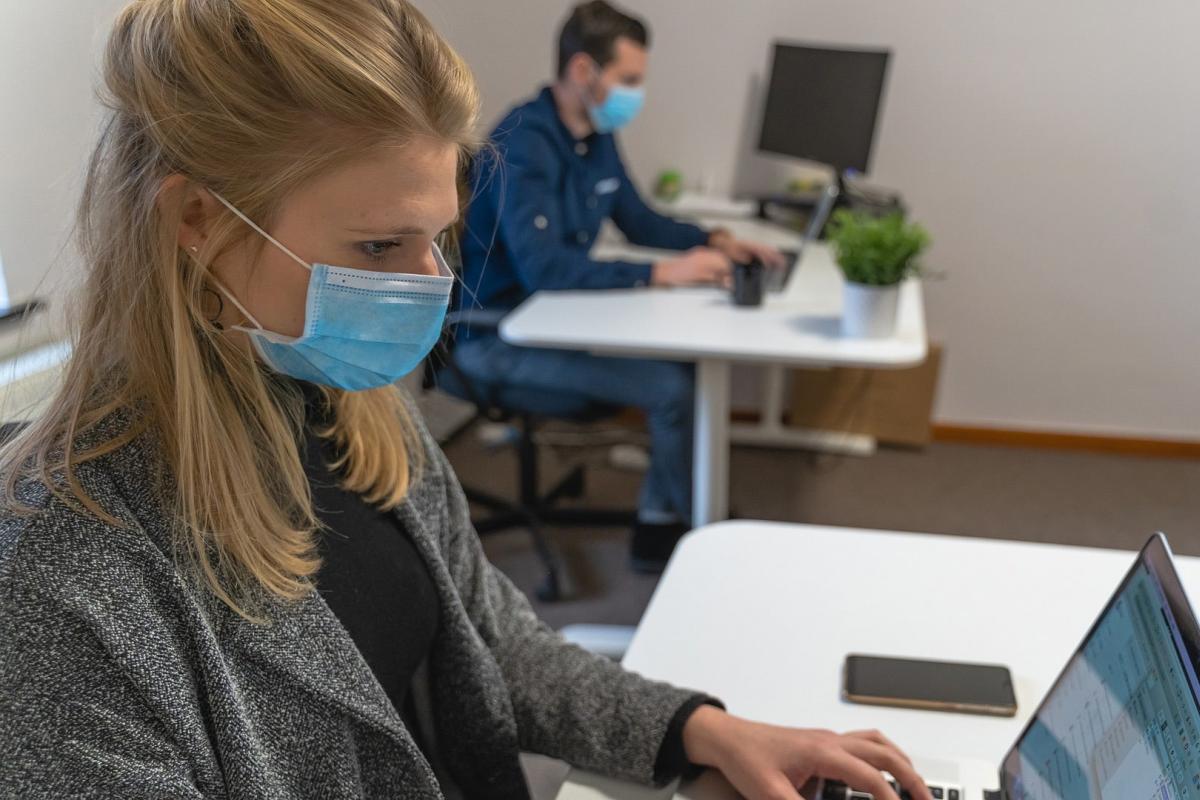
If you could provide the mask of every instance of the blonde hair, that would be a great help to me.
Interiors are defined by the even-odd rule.
[[[316,519],[298,447],[305,413],[299,388],[262,368],[245,341],[233,341],[215,326],[208,259],[249,234],[230,213],[209,232],[198,259],[183,253],[176,240],[183,208],[164,210],[158,194],[165,178],[176,173],[216,191],[265,227],[289,192],[321,172],[369,149],[426,136],[458,145],[465,158],[474,147],[479,101],[470,70],[407,0],[137,0],[119,15],[108,43],[104,73],[110,116],[91,160],[78,215],[81,249],[89,270],[65,381],[49,410],[3,451],[6,506],[16,510],[19,485],[28,481],[44,482],[59,498],[113,525],[121,523],[83,490],[76,468],[150,432],[170,473],[161,483],[177,519],[179,549],[191,569],[223,602],[248,617],[254,596],[296,599],[307,593],[319,564],[313,541]],[[385,509],[402,503],[419,462],[419,450],[397,389],[389,387],[360,393],[323,389],[333,420],[321,434],[336,443],[343,486]],[[123,411],[133,423],[120,434],[81,451],[79,441],[107,418]]]

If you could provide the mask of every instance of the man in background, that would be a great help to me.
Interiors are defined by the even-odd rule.
[[[635,119],[644,104],[650,35],[645,23],[601,0],[577,4],[563,26],[559,41],[557,79],[531,100],[511,110],[492,132],[493,158],[483,155],[474,168],[475,197],[467,214],[463,243],[465,308],[511,310],[538,290],[581,290],[727,283],[733,261],[746,262],[756,257],[771,266],[783,261],[775,249],[737,240],[726,230],[707,230],[663,216],[647,206],[628,175],[615,134]],[[465,326],[455,356],[460,368],[481,381],[581,394],[601,404],[638,407],[646,412],[651,436],[651,463],[639,499],[639,518],[631,539],[631,561],[636,570],[652,572],[662,570],[680,536],[690,528],[692,471],[693,373],[692,365],[648,360],[603,358],[580,352],[523,348],[504,343],[494,334],[473,333]],[[632,244],[680,252],[677,256],[650,263],[594,261],[589,254],[604,221],[610,219]]]

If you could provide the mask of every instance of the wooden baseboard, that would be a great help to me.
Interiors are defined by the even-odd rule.
[[[941,424],[934,424],[933,439],[939,442],[1081,451],[1165,458],[1200,459],[1200,441],[1176,440],[1073,434]]]
[[[1200,460],[1200,441],[1073,434],[946,424],[934,424],[932,428],[933,440],[938,442],[1094,452],[1138,456]],[[760,413],[749,409],[732,409],[731,422],[756,425],[760,420]],[[624,423],[636,426],[644,423],[644,416],[638,412],[622,416]]]

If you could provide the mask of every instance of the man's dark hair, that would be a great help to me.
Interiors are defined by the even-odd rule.
[[[625,37],[645,48],[649,47],[650,34],[644,22],[619,10],[604,0],[590,0],[578,4],[564,24],[560,34],[558,60],[558,76],[562,77],[570,60],[578,53],[586,53],[602,68],[611,63],[615,56],[615,45],[618,38]]]

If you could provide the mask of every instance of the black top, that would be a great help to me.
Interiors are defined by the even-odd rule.
[[[409,690],[418,667],[428,654],[438,629],[440,612],[437,592],[423,558],[395,515],[370,505],[360,495],[344,490],[329,465],[336,457],[332,443],[317,436],[312,428],[325,420],[318,393],[305,387],[307,400],[304,464],[310,484],[316,516],[323,527],[317,539],[322,565],[316,578],[318,591],[349,634],[392,703],[416,738],[415,716],[409,702]]]
[[[299,383],[306,397],[306,424],[303,456],[317,518],[323,527],[317,538],[322,564],[317,576],[317,589],[349,635],[416,740],[422,746],[409,690],[417,669],[428,653],[439,628],[440,612],[437,592],[423,558],[395,515],[372,506],[359,495],[340,488],[338,476],[328,467],[337,458],[332,443],[319,437],[313,429],[328,422],[328,410],[323,408],[319,390],[311,385]],[[672,718],[655,763],[655,777],[664,783],[682,774],[689,776],[699,771],[687,762],[682,739],[683,726],[698,706],[721,703],[701,695],[684,704]]]

